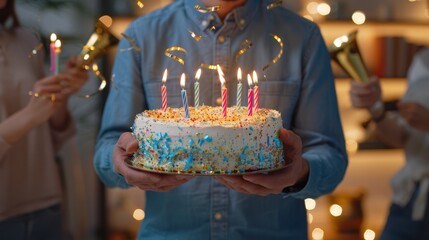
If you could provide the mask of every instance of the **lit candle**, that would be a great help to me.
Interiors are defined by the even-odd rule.
[[[237,75],[238,84],[237,85],[237,93],[236,104],[238,107],[241,106],[242,89],[242,73],[241,68],[238,68]]]
[[[187,101],[186,90],[184,89],[185,87],[185,76],[184,72],[181,76],[180,84],[182,88],[181,93],[182,100],[184,108],[185,114],[185,118],[189,118],[189,110]]]
[[[258,83],[258,79],[256,71],[253,71],[253,75],[254,91],[254,110],[256,111],[259,107],[259,92]]]
[[[57,39],[57,37],[55,33],[52,33],[50,36],[50,46],[49,44],[50,52],[50,70],[53,74],[55,71],[55,42]]]
[[[219,79],[221,83],[221,87],[222,101],[222,116],[225,117],[227,116],[227,89],[225,85],[225,80],[224,75],[222,71],[220,66],[218,64],[217,67],[218,72],[219,76]]]
[[[247,76],[249,88],[248,93],[248,116],[252,116],[253,112],[253,99],[252,78],[249,73]]]
[[[167,89],[165,84],[167,79],[167,69],[165,69],[162,80],[161,92],[162,94],[162,110],[165,112],[167,109]]]
[[[201,68],[199,68],[196,73],[195,78],[196,82],[195,80],[194,89],[194,103],[195,107],[199,107],[199,81],[201,74]]]
[[[55,69],[54,73],[56,76],[59,72],[59,56],[61,52],[61,42],[58,38],[55,42]]]

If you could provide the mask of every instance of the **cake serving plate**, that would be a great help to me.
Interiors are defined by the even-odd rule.
[[[287,165],[276,168],[270,169],[257,170],[237,171],[225,172],[227,171],[196,171],[192,172],[184,171],[167,171],[159,169],[148,168],[141,166],[135,166],[132,162],[132,158],[129,158],[125,160],[126,165],[131,168],[140,171],[144,171],[162,174],[180,175],[201,176],[235,176],[251,174],[267,174],[270,172],[281,170],[287,167],[289,166]]]

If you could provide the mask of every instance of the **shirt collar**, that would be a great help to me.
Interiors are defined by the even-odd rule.
[[[213,21],[219,21],[215,13],[203,13],[196,10],[195,6],[198,5],[204,8],[206,6],[198,0],[183,0],[187,14],[191,19],[191,20],[195,22],[201,31],[203,31],[212,26],[221,23],[217,22],[213,23]],[[226,16],[225,21],[231,22],[235,22],[235,23],[241,30],[245,28],[249,22],[259,9],[260,5],[262,1],[258,0],[247,0],[247,2],[242,6],[235,9]]]

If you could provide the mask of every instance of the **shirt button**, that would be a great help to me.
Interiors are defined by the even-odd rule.
[[[218,212],[216,214],[215,212],[214,218],[217,220],[221,220],[222,218],[222,214]]]
[[[222,35],[221,34],[218,38],[218,42],[221,43],[223,43],[225,41],[225,37]]]
[[[222,103],[222,101],[221,97],[219,97],[216,99],[216,103],[219,107]]]

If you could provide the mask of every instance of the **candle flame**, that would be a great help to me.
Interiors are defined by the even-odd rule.
[[[241,68],[238,68],[237,74],[237,78],[240,83],[242,80],[242,72]]]
[[[196,73],[195,78],[197,82],[199,79],[200,79],[202,70],[200,69],[202,68],[199,68]]]
[[[54,33],[53,32],[50,36],[50,40],[51,42],[55,42],[57,39],[57,35]]]
[[[165,69],[162,80],[162,81],[165,85],[167,79],[167,75],[168,73],[167,69]]]
[[[247,79],[249,87],[251,87],[253,84],[252,78],[250,74],[248,74],[247,77]]]
[[[220,66],[218,64],[217,66],[217,70],[219,75],[219,79],[221,83],[222,87],[224,86],[225,82],[224,74]]]
[[[182,88],[183,90],[185,86],[185,84],[186,78],[184,73],[182,73],[181,77],[180,84]]]
[[[57,49],[61,48],[61,42],[58,38],[55,42],[55,48],[59,48]]]
[[[256,86],[258,83],[258,77],[256,71],[253,71],[253,82]]]

